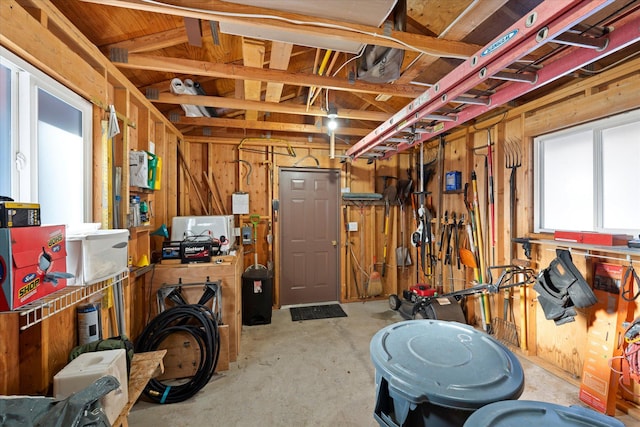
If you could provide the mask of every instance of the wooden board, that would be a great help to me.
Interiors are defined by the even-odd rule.
[[[131,409],[136,402],[149,381],[164,371],[163,358],[166,354],[166,350],[153,351],[135,354],[132,360],[128,388],[128,394],[129,398],[120,415],[113,424],[113,427],[128,426],[127,418]]]
[[[165,370],[163,374],[157,377],[160,381],[171,379],[179,379],[192,377],[196,374],[198,367],[201,362],[200,357],[200,348],[196,340],[192,335],[185,332],[177,332],[170,335],[157,346],[158,350],[166,350],[167,352],[164,358],[164,364]],[[221,325],[219,328],[220,340],[220,352],[216,372],[228,370],[229,366],[229,345],[228,341],[229,337],[229,325]]]
[[[620,296],[625,266],[606,263],[594,263],[594,293],[599,301],[591,308],[591,320],[587,336],[588,340],[587,344],[580,388],[580,400],[600,412],[610,415],[615,415],[619,374],[615,373],[609,366],[609,360],[613,357],[623,356],[623,349],[619,344],[623,342],[625,330],[622,323],[632,320],[629,311],[630,303]],[[626,289],[630,287],[625,283]]]
[[[19,348],[16,344],[19,339],[19,314],[16,312],[0,313],[0,331],[2,331],[2,337],[0,340],[0,395],[6,395],[17,394],[19,390],[19,370],[14,368],[19,365]]]

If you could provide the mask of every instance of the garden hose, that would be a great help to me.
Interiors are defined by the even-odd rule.
[[[203,305],[195,304],[187,304],[172,307],[160,313],[147,325],[138,339],[135,351],[140,352],[154,351],[171,334],[181,332],[189,333],[194,338],[200,347],[200,362],[194,375],[187,382],[177,385],[167,385],[156,379],[151,379],[143,391],[148,398],[157,403],[174,403],[186,400],[193,396],[209,382],[216,368],[220,351],[220,338],[216,318],[209,308]]]

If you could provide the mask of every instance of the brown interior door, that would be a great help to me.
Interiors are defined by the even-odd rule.
[[[339,171],[328,169],[289,169],[281,168],[279,172],[280,222],[281,234],[280,305],[305,304],[338,300],[339,288],[338,258],[339,254]]]

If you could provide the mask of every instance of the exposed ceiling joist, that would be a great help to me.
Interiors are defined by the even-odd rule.
[[[269,64],[269,69],[287,70],[291,56],[293,47],[294,44],[274,41],[272,43]],[[280,102],[284,85],[282,82],[268,82],[266,88],[265,101],[270,102]]]
[[[276,113],[322,117],[327,117],[327,112],[318,107],[311,107],[307,110],[304,105],[297,105],[286,103],[271,103],[256,101],[249,101],[240,99],[210,96],[196,95],[176,95],[169,93],[160,93],[157,98],[150,100],[153,102],[176,105],[181,104],[198,105],[217,108],[224,108],[241,110],[254,109],[259,109]],[[390,114],[384,112],[370,111],[363,111],[352,109],[340,108],[339,113],[339,119],[349,119],[373,121],[381,122],[389,118]]]
[[[138,69],[162,72],[170,72],[189,75],[204,76],[241,80],[246,79],[280,83],[298,86],[315,86],[340,91],[359,92],[376,94],[388,94],[394,96],[409,98],[415,98],[424,92],[421,88],[410,85],[379,84],[360,81],[351,83],[346,79],[338,77],[324,76],[288,72],[283,70],[261,69],[230,64],[215,63],[178,58],[169,58],[161,56],[138,54],[129,54],[126,62],[113,62],[119,68]]]
[[[242,38],[242,44],[243,60],[244,66],[262,69],[264,64],[265,50],[264,42],[245,38]],[[244,100],[260,101],[261,97],[261,92],[262,82],[259,80],[244,80]],[[253,121],[257,120],[258,114],[258,110],[247,110],[245,113],[245,119],[248,120]]]
[[[127,51],[130,53],[137,53],[158,50],[188,42],[188,38],[186,30],[183,26],[178,28],[172,29],[130,39],[124,41],[103,46],[100,47],[106,51],[113,49],[122,49]]]
[[[181,116],[179,120],[174,124],[181,125],[186,125],[207,126],[219,128],[253,129],[269,131],[289,132],[311,134],[322,134],[326,135],[330,132],[326,126],[318,127],[316,125],[306,124],[271,122],[252,120],[245,120],[218,118],[198,117],[187,117]],[[356,128],[350,128],[342,126],[335,130],[336,135],[353,136],[364,136],[369,133],[372,129]]]
[[[446,28],[437,37],[441,39],[454,40],[460,41],[478,27],[478,25],[487,19],[507,3],[508,0],[482,1],[477,0],[470,4],[463,14]],[[408,84],[421,74],[423,70],[433,64],[438,58],[427,55],[421,55],[404,71],[396,83],[401,84]]]
[[[256,7],[239,5],[218,0],[208,0],[204,2],[196,0],[182,0],[173,5],[146,2],[141,0],[80,0],[85,2],[171,15],[223,22],[240,23],[273,30],[283,30],[316,36],[320,35],[343,40],[357,41],[361,43],[419,51],[433,56],[464,59],[476,52],[480,46],[462,42],[440,39],[433,37],[392,30],[388,32],[381,28],[308,16]],[[257,16],[268,16],[271,18],[257,18]]]

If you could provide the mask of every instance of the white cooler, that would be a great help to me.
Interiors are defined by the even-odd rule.
[[[112,391],[101,399],[101,404],[110,423],[113,424],[128,401],[128,385],[126,359],[126,351],[121,349],[84,353],[78,356],[54,376],[53,381],[54,398],[58,400],[66,399],[70,395],[87,387],[97,380],[107,375],[114,376],[120,383],[120,387]]]
[[[76,277],[67,281],[67,285],[85,285],[99,282],[127,270],[128,262],[128,243],[129,231],[125,229],[113,229],[109,230],[95,230],[84,232],[80,234],[67,234],[67,271]]]

